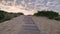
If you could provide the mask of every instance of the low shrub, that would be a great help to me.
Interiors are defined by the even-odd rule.
[[[0,11],[0,23],[5,21],[8,20],[9,20],[15,17],[22,15],[25,15],[22,13],[9,13],[5,11],[1,10]]]
[[[52,11],[48,11],[42,10],[44,11],[38,11],[38,13],[33,14],[36,16],[40,16],[49,17],[47,18],[52,19],[59,16],[60,15],[56,12]]]
[[[60,21],[60,15],[59,17],[55,17],[54,19],[58,21]]]

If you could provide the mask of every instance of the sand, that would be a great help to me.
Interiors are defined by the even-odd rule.
[[[57,21],[52,19],[52,20],[45,17],[39,17],[33,16],[32,18],[42,33],[43,34],[60,34],[60,21]]]
[[[30,17],[34,20],[32,21],[31,19],[27,17],[26,18],[27,21],[25,21],[25,17],[24,19],[25,16],[21,16],[14,18],[8,21],[6,21],[2,23],[0,23],[0,34],[19,34],[23,29],[22,25],[25,23],[23,22],[27,22],[27,24],[29,20],[29,24],[31,20],[31,24],[33,21],[39,30],[40,30],[41,34],[60,34],[60,21],[52,20],[45,17],[40,17],[32,16]],[[28,19],[27,20],[27,18],[28,18]],[[34,25],[34,24],[33,23],[33,25]],[[30,26],[31,26],[31,25],[30,24]]]

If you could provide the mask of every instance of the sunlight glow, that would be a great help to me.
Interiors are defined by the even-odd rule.
[[[25,14],[23,15],[33,15],[33,14],[37,12],[33,10],[26,10],[22,7],[24,6],[19,5],[15,6],[16,5],[10,6],[3,4],[0,3],[0,10],[3,10],[8,12],[19,13],[20,12]]]

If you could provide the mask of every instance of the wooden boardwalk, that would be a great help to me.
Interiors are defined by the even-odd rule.
[[[22,26],[23,29],[21,33],[18,34],[40,34],[40,31],[32,19],[31,16],[25,16],[23,21],[24,21],[23,25]]]
[[[21,16],[17,17],[9,21],[7,21],[3,23],[0,24],[0,34],[41,34],[40,30],[38,28],[32,19],[31,16]]]

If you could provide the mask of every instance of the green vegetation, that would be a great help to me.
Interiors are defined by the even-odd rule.
[[[56,12],[52,11],[48,11],[42,10],[44,11],[38,11],[38,13],[35,13],[34,16],[41,16],[48,17],[50,19],[60,20],[59,14]]]
[[[60,21],[60,16],[56,17],[54,19],[58,21]]]
[[[20,15],[23,15],[23,13],[9,13],[5,11],[1,10],[0,11],[0,23],[11,19]]]

